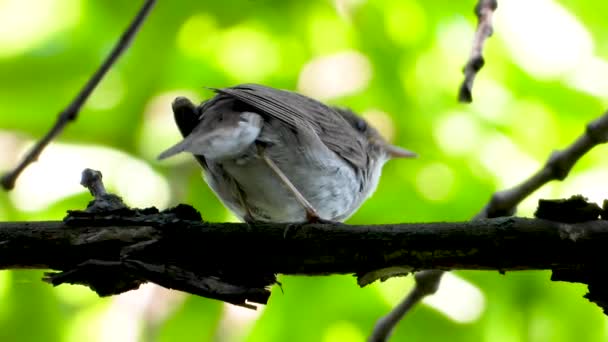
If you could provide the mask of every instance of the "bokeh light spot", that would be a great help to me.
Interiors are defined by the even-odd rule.
[[[540,167],[539,162],[532,158],[527,154],[521,150],[512,142],[510,138],[498,133],[493,133],[484,138],[479,145],[480,149],[479,154],[480,162],[494,177],[497,182],[497,188],[503,188],[512,187],[528,177]]]
[[[493,79],[485,78],[478,78],[475,82],[475,88],[482,90],[484,96],[476,96],[473,103],[469,104],[475,113],[475,116],[492,123],[501,124],[505,123],[512,113],[510,105],[512,103],[513,97],[511,91],[502,84]]]
[[[395,42],[399,44],[407,45],[416,43],[422,39],[423,35],[426,31],[426,16],[423,8],[417,2],[405,0],[389,1],[384,5],[387,7],[384,12],[386,16],[385,22],[385,28],[390,38]]]
[[[188,56],[202,58],[209,56],[213,50],[218,37],[217,30],[217,25],[215,19],[210,15],[202,13],[189,17],[182,25],[177,36],[177,47]]]
[[[11,281],[11,277],[12,273],[7,271],[4,271],[0,272],[0,301],[4,302],[4,300],[3,300],[8,293],[9,291]]]
[[[517,63],[525,70],[535,77],[544,78],[554,77],[577,68],[593,54],[593,42],[590,34],[579,20],[571,13],[559,4],[551,0],[531,0],[529,1],[507,1],[500,5],[500,15],[496,15],[496,31]]]
[[[608,165],[604,164],[605,165],[597,165],[596,167],[583,171],[578,172],[568,176],[568,181],[558,185],[560,192],[555,195],[559,198],[566,198],[576,194],[580,194],[586,197],[590,201],[602,205],[603,201],[608,198],[608,184],[606,181],[606,170]]]
[[[362,4],[366,2],[366,0],[333,0],[334,7],[339,15],[344,18],[349,20],[352,19],[353,14]]]
[[[414,284],[414,278],[410,275],[408,276],[398,277],[394,277],[387,280],[383,282],[376,282],[370,285],[376,287],[385,303],[392,307],[398,304],[403,298],[404,294],[412,288]]]
[[[260,318],[265,309],[265,306],[258,306],[256,310],[245,308],[224,302],[223,309],[223,314],[219,324],[218,331],[221,336],[221,340],[230,341],[244,341],[250,332],[258,318]]]
[[[539,101],[523,100],[512,103],[507,108],[510,113],[508,118],[510,129],[510,138],[518,142],[518,146],[522,146],[529,155],[536,155],[544,159],[548,151],[550,151],[559,145],[558,137],[560,133],[559,126],[555,120],[554,113],[551,108]]]
[[[70,28],[76,25],[80,19],[81,13],[80,1],[76,0],[2,0],[0,3],[0,57],[6,57],[19,54],[35,47],[46,40],[53,35],[59,32]]]
[[[361,329],[354,324],[350,322],[346,321],[340,321],[330,325],[328,329],[326,330],[322,341],[325,342],[336,342],[340,341],[357,342],[362,342],[366,341],[365,335]]]
[[[463,47],[463,42],[468,42],[472,39],[475,29],[463,16],[457,16],[451,20],[444,23],[440,23],[437,32],[437,42],[436,53],[440,62],[431,66],[436,74],[442,75],[436,80],[439,81],[446,77],[443,75],[449,76],[449,89],[453,91],[455,89],[454,85],[458,85],[462,80],[462,68],[470,53],[469,49]]]
[[[349,30],[349,25],[332,11],[327,11],[325,7],[320,7],[311,12],[308,22],[308,38],[309,44],[314,54],[320,55],[332,53],[352,47],[352,36]]]
[[[461,17],[440,23],[436,36],[437,44],[432,45],[429,49],[418,54],[414,63],[411,56],[404,55],[399,63],[399,75],[405,89],[405,96],[417,100],[419,108],[432,108],[439,101],[443,101],[444,92],[452,95],[462,81],[462,67],[467,58],[468,50],[462,48],[462,41],[470,41],[474,31],[473,27]]]
[[[438,119],[434,127],[433,135],[438,145],[446,154],[455,155],[465,155],[478,148],[480,137],[480,128],[479,124],[471,115],[464,112],[451,112]]]
[[[420,170],[416,176],[416,189],[423,197],[431,201],[443,201],[449,198],[453,188],[454,182],[454,171],[445,164],[436,162],[425,166]]]
[[[19,160],[19,156],[18,151],[22,149],[25,143],[25,138],[18,135],[17,133],[8,131],[0,131],[0,169],[7,170],[15,166]]]
[[[583,63],[582,63],[565,78],[568,84],[578,90],[585,92],[602,99],[605,99],[608,92],[608,61],[598,57],[591,57]]]
[[[422,302],[437,310],[456,322],[463,323],[468,323],[476,321],[481,315],[485,308],[485,296],[478,287],[452,273],[447,273],[443,275],[438,291],[434,294],[425,298]]]
[[[368,84],[372,76],[372,69],[371,64],[366,56],[359,52],[355,51],[346,51],[339,53],[317,58],[311,61],[304,66],[300,74],[298,82],[298,90],[302,93],[309,96],[320,99],[326,99],[333,98],[355,93],[364,89]]]
[[[86,304],[92,304],[99,300],[99,297],[96,293],[86,286],[80,285],[66,284],[62,284],[62,286],[59,286],[54,289],[54,292],[62,302],[75,306],[82,306]]]
[[[75,312],[67,329],[65,332],[65,341],[70,342],[92,341],[99,342],[111,341],[103,335],[100,334],[105,310],[107,309],[109,301],[99,301],[93,305],[89,305],[82,309]],[[121,331],[121,333],[119,341],[131,341],[126,334],[126,331]],[[111,340],[115,342],[119,340]]]
[[[226,72],[237,81],[242,82],[262,82],[280,67],[281,61],[280,47],[269,34],[260,29],[250,26],[238,26],[230,29],[222,33],[221,37],[217,42],[216,61],[221,67]]]
[[[16,187],[10,195],[12,202],[19,210],[32,212],[41,210],[66,197],[86,191],[80,184],[81,172],[86,168],[92,168],[102,172],[105,186],[124,199],[127,205],[143,207],[155,206],[161,208],[166,207],[169,200],[169,187],[167,181],[153,170],[148,164],[125,153],[105,147],[52,143],[47,148],[36,163],[29,166],[17,181]]]

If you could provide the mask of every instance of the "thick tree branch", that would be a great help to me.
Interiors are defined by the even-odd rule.
[[[0,223],[0,269],[35,268],[59,270],[63,273],[49,275],[47,280],[55,284],[71,282],[88,284],[102,295],[112,294],[135,288],[142,282],[152,281],[171,288],[241,304],[247,300],[265,304],[268,294],[266,287],[273,284],[277,273],[315,275],[342,274],[362,274],[372,270],[396,266],[408,266],[415,270],[422,269],[451,270],[455,269],[508,271],[535,269],[553,269],[579,271],[582,265],[589,268],[596,264],[598,274],[603,276],[608,238],[608,221],[599,220],[570,224],[541,219],[511,218],[486,219],[467,222],[378,225],[310,224],[290,228],[290,238],[284,238],[285,224],[242,224],[201,222],[189,207],[182,206],[160,214],[153,209],[136,211],[119,211],[109,214],[74,212],[64,221]]]
[[[379,269],[407,267],[412,270],[435,269],[417,275],[418,289],[413,301],[398,307],[405,312],[422,297],[435,291],[442,270],[458,269],[497,270],[549,269],[558,270],[554,278],[585,282],[595,289],[589,298],[602,305],[608,302],[603,280],[605,245],[608,241],[608,221],[600,220],[608,211],[577,197],[564,201],[542,201],[537,214],[544,219],[505,218],[477,220],[459,223],[437,223],[355,226],[340,224],[240,224],[203,222],[199,212],[184,204],[160,213],[156,208],[130,209],[115,195],[105,192],[100,171],[85,169],[81,181],[95,197],[84,211],[70,211],[64,221],[40,222],[0,222],[0,269],[31,268],[53,269],[61,272],[46,274],[44,280],[54,285],[73,283],[86,285],[101,295],[111,295],[137,288],[140,284],[150,281],[163,286],[252,308],[251,303],[266,303],[270,295],[268,287],[276,283],[276,273],[313,275],[352,274],[362,276]],[[559,217],[576,218],[584,223],[560,223],[552,220]],[[389,328],[396,323],[389,318],[382,322]],[[381,329],[386,337],[391,329]]]
[[[68,106],[58,116],[56,121],[44,137],[37,142],[27,153],[18,165],[12,170],[4,175],[0,179],[0,185],[6,190],[10,190],[14,188],[16,180],[26,167],[30,164],[36,161],[46,146],[56,137],[61,133],[67,124],[76,119],[79,112],[85,102],[108,71],[127,48],[154,5],[157,0],[146,0],[146,1],[106,59],[99,68],[92,76]]]
[[[472,90],[475,77],[484,65],[483,51],[484,43],[493,33],[492,18],[494,12],[497,8],[497,0],[479,0],[475,7],[475,13],[478,20],[477,29],[474,36],[472,47],[469,59],[466,64],[463,70],[465,77],[459,89],[458,97],[459,101],[468,103],[472,102]]]

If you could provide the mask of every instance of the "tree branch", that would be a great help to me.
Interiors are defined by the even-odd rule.
[[[44,149],[52,140],[60,134],[68,123],[75,120],[82,106],[105,75],[117,60],[127,48],[141,26],[157,0],[146,0],[146,1],[130,24],[106,59],[98,69],[87,82],[70,104],[63,111],[59,113],[56,121],[44,137],[37,142],[27,153],[18,165],[11,171],[7,173],[0,178],[0,185],[6,190],[10,190],[14,188],[16,180],[26,167],[37,160]]]
[[[268,287],[276,282],[275,274],[323,275],[334,274],[363,274],[372,270],[396,266],[417,269],[452,270],[456,269],[505,271],[551,269],[570,274],[581,271],[581,266],[594,270],[596,276],[603,276],[608,238],[608,221],[599,220],[568,224],[541,219],[511,218],[484,219],[467,222],[378,225],[308,224],[290,228],[289,238],[284,238],[285,224],[257,224],[213,223],[197,221],[200,216],[190,207],[183,205],[161,213],[154,209],[122,209],[101,213],[82,211],[72,212],[62,221],[0,223],[0,269],[37,268],[58,270],[63,272],[49,274],[45,279],[55,285],[66,282],[86,284],[102,295],[116,294],[135,288],[144,282],[151,281],[164,286],[241,305],[251,302],[266,303],[269,295]]]
[[[603,279],[604,246],[608,239],[608,221],[598,220],[599,216],[608,217],[608,209],[587,203],[581,196],[563,201],[542,201],[537,214],[542,219],[504,218],[457,223],[437,223],[355,226],[340,224],[281,224],[271,223],[243,224],[203,222],[199,212],[184,204],[160,213],[156,208],[134,209],[127,208],[120,198],[105,191],[100,171],[85,169],[81,181],[95,197],[84,211],[69,211],[64,221],[26,222],[0,222],[0,269],[31,268],[47,268],[60,271],[46,274],[44,280],[54,285],[68,283],[85,284],[102,296],[122,293],[150,281],[162,286],[251,308],[251,302],[265,304],[270,296],[269,286],[276,284],[276,273],[313,275],[342,274],[355,274],[360,278],[375,270],[407,267],[411,270],[434,269],[417,274],[417,290],[409,303],[404,303],[397,308],[405,312],[420,299],[436,290],[442,271],[456,269],[500,270],[553,269],[560,272],[553,278],[584,282],[595,287],[589,298],[601,305],[608,303],[608,294]],[[375,331],[388,335],[398,316],[388,316]],[[584,223],[561,223],[553,221],[562,217]]]
[[[485,63],[483,56],[483,49],[485,41],[493,34],[492,17],[497,8],[497,0],[479,0],[475,7],[475,13],[478,20],[477,29],[474,36],[470,57],[463,70],[465,77],[459,89],[459,93],[458,97],[459,101],[468,103],[472,102],[472,91],[474,79]]]

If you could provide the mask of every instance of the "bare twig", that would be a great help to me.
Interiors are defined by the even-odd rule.
[[[587,152],[599,144],[608,142],[608,110],[603,115],[588,124],[584,133],[575,140],[570,146],[563,150],[553,152],[543,167],[528,179],[515,187],[495,193],[484,207],[472,220],[476,220],[514,215],[518,204],[545,184],[552,180],[564,180],[577,161]],[[378,337],[388,338],[396,325],[409,311],[413,307],[425,297],[434,293],[427,289],[437,289],[443,272],[434,270],[425,270],[417,274],[415,286],[407,296],[390,312],[378,321],[371,336],[369,341],[384,341]],[[436,286],[429,286],[428,281],[436,281]]]
[[[55,123],[42,139],[37,142],[28,152],[18,165],[11,171],[5,174],[0,180],[1,186],[6,190],[10,190],[14,188],[16,180],[26,167],[37,160],[44,149],[54,138],[60,134],[68,123],[75,120],[82,106],[99,83],[104,76],[127,48],[149,13],[157,0],[146,0],[146,1],[119,40],[107,58],[99,68],[88,81],[69,105],[59,114]]]
[[[387,340],[394,328],[404,316],[408,312],[418,303],[424,298],[429,295],[434,294],[437,290],[440,283],[440,279],[445,271],[437,270],[420,271],[414,275],[415,277],[416,285],[412,291],[406,296],[404,300],[397,305],[389,314],[383,317],[377,322],[371,335],[368,340],[370,342],[382,342]]]
[[[478,72],[483,66],[485,62],[483,56],[483,48],[485,41],[493,34],[492,20],[492,16],[497,7],[497,0],[479,0],[475,7],[475,11],[478,21],[477,29],[475,33],[470,56],[468,61],[463,70],[465,77],[460,87],[458,98],[460,102],[472,103],[472,89],[474,80]]]
[[[578,160],[594,147],[600,144],[608,142],[608,110],[603,115],[588,124],[584,133],[580,136],[569,146],[563,150],[554,151],[548,159],[544,166],[532,176],[520,184],[510,189],[498,192],[494,194],[488,203],[474,218],[488,218],[513,215],[515,213],[516,207],[520,202],[545,184],[552,180],[564,180]]]

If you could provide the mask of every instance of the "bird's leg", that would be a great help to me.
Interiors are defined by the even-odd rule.
[[[317,212],[304,196],[300,192],[287,177],[273,161],[261,150],[260,153],[262,157],[265,162],[274,173],[278,176],[280,180],[295,197],[298,202],[302,205],[306,212],[306,217],[309,222],[320,218]]]
[[[295,197],[305,210],[306,214],[306,223],[334,223],[333,221],[322,219],[314,208],[293,184],[281,170],[264,152],[263,148],[259,148],[259,154],[272,171],[278,176],[280,180]],[[300,226],[297,222],[292,224],[288,224],[283,233],[283,237],[287,239],[297,231]]]
[[[245,209],[245,215],[243,216],[243,220],[247,225],[250,231],[252,230],[252,225],[255,221],[255,220],[245,200],[245,195],[241,188],[237,186],[238,201],[240,202],[241,206],[241,207]]]

